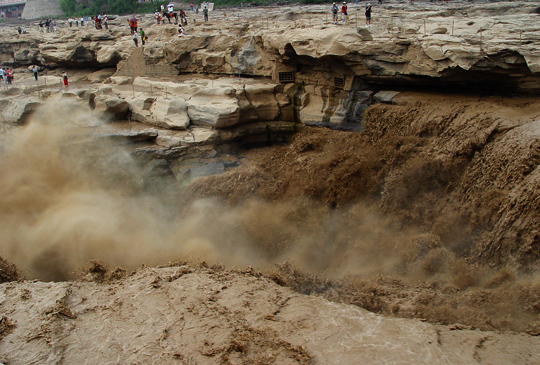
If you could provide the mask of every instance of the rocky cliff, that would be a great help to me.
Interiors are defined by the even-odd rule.
[[[538,74],[540,70],[540,57],[536,45],[539,39],[537,6],[532,2],[470,5],[456,2],[449,6],[422,5],[417,7],[398,5],[379,7],[374,10],[374,27],[363,27],[361,9],[353,6],[349,23],[344,25],[334,25],[327,21],[326,7],[317,6],[268,9],[266,20],[258,19],[254,10],[243,9],[241,16],[230,10],[213,12],[213,22],[201,23],[199,18],[190,14],[185,37],[177,38],[174,24],[154,25],[153,15],[142,16],[140,25],[145,28],[150,40],[144,51],[144,65],[154,65],[164,63],[176,66],[176,73],[224,74],[269,77],[275,80],[289,81],[324,88],[358,90],[379,85],[408,87],[419,86],[449,87],[454,86],[495,86],[502,90],[506,89],[525,92],[538,92]],[[129,59],[134,48],[122,19],[112,23],[112,32],[76,28],[64,29],[58,34],[35,33],[7,39],[2,52],[4,65],[18,66],[38,63],[49,67],[88,66],[101,67]],[[138,76],[150,76],[145,69],[139,69]],[[40,45],[36,52],[28,50],[34,50],[36,42]]]
[[[288,113],[287,121],[327,125],[349,124],[349,128],[358,128],[364,110],[375,100],[389,100],[389,93],[376,96],[376,92],[385,90],[426,89],[442,91],[461,90],[505,94],[536,94],[540,92],[540,55],[537,45],[540,39],[537,6],[532,2],[489,4],[454,3],[446,6],[423,3],[417,6],[394,4],[375,8],[374,27],[363,27],[362,8],[353,6],[349,23],[336,25],[329,22],[327,8],[320,6],[266,8],[267,17],[263,20],[257,17],[257,10],[242,9],[240,15],[233,10],[213,11],[211,22],[202,22],[199,15],[190,14],[185,37],[177,37],[175,24],[156,25],[152,15],[142,15],[139,24],[150,38],[143,49],[135,48],[123,18],[110,21],[111,29],[99,31],[91,28],[68,28],[61,24],[59,33],[43,33],[32,29],[28,34],[6,39],[0,47],[3,66],[21,67],[36,64],[46,68],[99,68],[117,66],[117,76],[140,76],[171,77],[189,74],[208,79],[225,76],[264,78],[285,87],[292,98],[290,102],[297,106],[295,113]]]
[[[337,363],[407,361],[417,363],[537,363],[540,303],[539,269],[540,129],[537,5],[533,2],[430,4],[392,4],[374,7],[373,27],[363,27],[362,8],[351,7],[349,24],[330,24],[328,7],[316,6],[214,11],[209,23],[190,13],[185,37],[178,38],[175,24],[155,24],[151,16],[142,16],[140,24],[149,36],[149,44],[136,48],[122,18],[112,20],[110,31],[60,26],[60,33],[42,33],[35,29],[8,37],[0,44],[2,65],[16,67],[14,84],[0,86],[0,254],[18,268],[0,258],[0,281],[14,281],[0,285],[0,362],[19,363],[57,361],[80,362],[90,358],[116,362],[255,363]],[[18,280],[20,273],[43,280],[82,280],[57,283]],[[178,262],[157,268],[137,270],[143,264],[157,267],[176,259],[205,263],[190,265]],[[94,260],[79,277],[77,273],[92,259],[121,267],[111,271]],[[32,63],[41,67],[37,82],[27,67]],[[69,87],[62,86],[61,70],[68,70]],[[391,320],[356,307],[403,318]],[[217,264],[258,270],[229,271]],[[523,332],[519,335],[488,332],[495,329]]]

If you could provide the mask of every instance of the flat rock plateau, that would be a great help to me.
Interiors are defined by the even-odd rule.
[[[201,12],[188,12],[182,38],[174,21],[157,24],[153,14],[110,15],[109,29],[68,25],[64,19],[56,20],[58,32],[48,32],[35,21],[0,22],[0,66],[14,70],[13,84],[0,83],[0,364],[148,364],[540,364],[540,5],[535,1],[489,2],[385,2],[373,5],[372,26],[365,26],[364,3],[349,5],[349,20],[333,23],[329,4],[214,9],[205,23]],[[126,21],[134,16],[149,39],[136,47]],[[64,88],[61,72],[66,70],[70,85]],[[30,69],[34,64],[39,70],[36,81]],[[24,25],[27,33],[19,34],[16,27]]]

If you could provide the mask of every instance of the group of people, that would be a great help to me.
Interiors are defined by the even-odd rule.
[[[4,69],[4,67],[0,68],[0,83],[5,84],[11,85],[14,79],[14,71],[9,68]],[[67,90],[69,85],[69,80],[66,72],[62,70],[62,75],[61,73],[62,80],[65,90]],[[36,65],[32,65],[31,70],[33,74],[35,81],[38,81],[38,75],[39,69]]]
[[[104,26],[107,30],[108,28],[108,19],[107,15],[105,13],[101,14],[98,14],[90,19],[94,22],[95,29],[103,29]],[[87,15],[83,17],[79,18],[78,17],[74,18],[68,18],[68,23],[69,27],[73,27],[75,23],[75,27],[79,27],[79,22],[81,27],[85,26],[88,27],[90,22],[90,20]],[[56,29],[56,25],[55,23],[55,27]]]
[[[127,21],[130,28],[130,31],[132,35],[137,33],[138,25],[138,19],[134,17],[135,18],[128,19]]]
[[[8,85],[12,84],[12,82],[14,78],[13,72],[12,70],[8,68],[4,69],[5,68],[0,68],[0,82],[2,82],[4,84],[8,84]]]
[[[343,3],[340,10],[336,3],[334,2],[331,7],[332,19],[333,24],[338,24],[338,12],[340,12],[342,17],[342,23],[344,24],[347,22],[348,18],[348,11],[347,2],[343,2]],[[371,27],[371,16],[372,8],[370,3],[368,3],[365,8],[366,25],[364,26],[368,27]]]
[[[129,26],[133,41],[136,47],[138,47],[139,43],[139,37],[143,45],[145,45],[148,38],[146,34],[142,28],[139,29],[138,24],[138,19],[134,17],[135,18],[128,19],[127,21]]]
[[[94,24],[96,29],[103,29],[104,26],[106,28],[104,29],[109,29],[108,26],[108,18],[107,14],[103,13],[102,15],[98,14],[93,18]]]
[[[185,35],[184,26],[188,24],[187,16],[184,10],[180,10],[178,14],[174,12],[174,6],[171,2],[168,6],[166,11],[164,5],[161,5],[161,12],[156,9],[154,16],[158,25],[165,23],[165,17],[171,24],[171,18],[175,18],[175,24],[178,24],[178,37],[182,37]],[[205,20],[208,20],[207,12],[207,8],[205,7],[206,11],[205,16]],[[134,34],[134,41],[137,47],[138,46],[136,38]],[[193,2],[190,5],[191,10],[193,11]],[[144,39],[143,44],[144,46]]]
[[[57,26],[56,22],[48,19],[44,22],[40,20],[39,24],[38,25],[40,29],[40,32],[44,32],[44,28],[47,33],[52,32],[56,32],[57,30]]]
[[[140,38],[143,46],[145,45],[148,38],[146,35],[146,34],[142,28],[140,28],[138,34],[137,31],[134,32],[132,37],[136,47],[138,47],[139,38],[139,34],[140,34]]]

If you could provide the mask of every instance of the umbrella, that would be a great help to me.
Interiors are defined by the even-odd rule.
[[[130,19],[130,21],[135,22],[137,22],[138,21],[136,17],[132,17],[134,18]]]
[[[174,4],[172,3],[170,3],[166,6],[170,7],[174,7]]]

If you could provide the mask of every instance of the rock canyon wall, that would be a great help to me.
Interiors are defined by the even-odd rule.
[[[1,26],[0,63],[16,70],[13,85],[0,84],[0,359],[2,363],[111,361],[153,363],[337,364],[409,361],[413,363],[539,363],[540,330],[540,213],[540,71],[538,3],[525,1],[488,3],[392,3],[374,7],[373,27],[363,27],[363,7],[351,5],[348,24],[331,24],[329,6],[294,6],[216,10],[202,23],[202,14],[189,13],[185,37],[177,37],[177,24],[156,24],[152,15],[136,15],[150,40],[136,48],[124,17],[111,18],[109,31],[69,26],[59,20],[59,33],[48,33],[30,25],[27,34],[17,35],[15,27]],[[62,85],[61,71],[69,73],[69,88]],[[38,81],[29,70],[31,64],[39,66]]]
[[[64,28],[56,34],[32,32],[5,40],[0,47],[3,66],[20,67],[35,64],[48,68],[90,68],[117,67],[117,76],[172,77],[179,75],[194,75],[206,79],[228,76],[256,78],[282,86],[295,108],[295,113],[286,112],[278,119],[305,124],[341,125],[345,128],[359,128],[364,110],[374,101],[390,102],[392,94],[375,94],[384,90],[429,89],[440,91],[458,90],[511,94],[538,94],[540,90],[540,55],[537,45],[540,39],[537,6],[532,2],[522,2],[519,6],[515,3],[470,5],[458,3],[445,7],[426,5],[418,9],[398,4],[377,8],[377,21],[374,28],[362,27],[363,17],[359,7],[353,8],[348,25],[333,25],[328,20],[328,8],[320,6],[267,9],[268,17],[262,20],[250,9],[215,11],[211,22],[205,22],[190,13],[185,37],[177,37],[175,24],[156,25],[152,15],[142,15],[139,23],[150,39],[143,49],[136,49],[128,33],[124,17],[109,22],[111,30],[98,32],[87,28]]]

